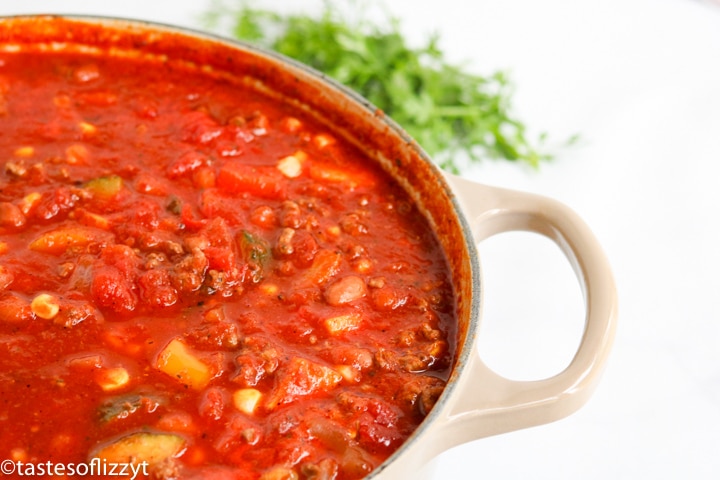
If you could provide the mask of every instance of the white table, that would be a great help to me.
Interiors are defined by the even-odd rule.
[[[395,0],[389,3],[414,42],[437,30],[442,34],[442,46],[454,60],[468,60],[479,73],[508,69],[516,85],[516,110],[534,132],[546,131],[557,141],[579,132],[584,140],[536,172],[503,162],[487,162],[466,175],[484,183],[540,193],[570,205],[589,223],[605,248],[615,272],[620,295],[620,323],[610,363],[596,394],[580,412],[553,424],[476,441],[448,451],[438,459],[436,478],[541,479],[708,479],[720,476],[720,167],[720,9],[709,1],[677,0],[443,0]],[[582,306],[578,285],[558,249],[546,241],[529,235],[509,234],[490,239],[481,245],[487,299],[480,342],[485,360],[502,374],[524,379],[545,377],[561,370],[571,358],[581,332]],[[0,3],[0,14],[51,12],[117,15],[199,28],[198,16],[210,2],[197,0],[171,1],[124,0],[120,2],[25,0]],[[321,2],[272,0],[262,4],[316,10]]]

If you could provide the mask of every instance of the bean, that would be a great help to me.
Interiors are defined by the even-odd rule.
[[[352,275],[341,278],[327,287],[324,294],[327,302],[333,306],[337,306],[347,304],[366,296],[367,291],[364,280],[357,276]]]

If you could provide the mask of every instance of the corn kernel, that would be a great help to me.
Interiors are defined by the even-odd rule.
[[[90,155],[88,149],[84,145],[80,144],[75,144],[68,146],[65,152],[65,159],[67,163],[72,165],[79,164],[84,164],[88,160]]]
[[[255,411],[262,396],[262,394],[259,390],[252,388],[239,389],[233,393],[233,403],[237,409],[251,416]]]
[[[277,167],[281,172],[284,175],[289,178],[296,178],[302,174],[302,163],[306,161],[308,157],[306,153],[302,151],[298,151],[279,160]]]
[[[259,288],[262,292],[268,296],[275,296],[279,292],[279,288],[276,284],[270,283],[262,283]]]
[[[372,261],[366,258],[361,258],[356,261],[353,265],[354,270],[359,273],[369,273],[372,269],[373,266]]]
[[[38,317],[48,320],[54,318],[59,312],[59,306],[57,298],[51,295],[43,293],[36,296],[31,303],[31,311]]]
[[[34,154],[34,148],[31,146],[24,146],[16,149],[14,153],[15,156],[23,158],[28,158],[33,156]]]
[[[103,391],[114,391],[122,388],[129,383],[130,379],[128,371],[122,367],[117,367],[104,370],[101,370],[96,379],[97,383],[101,387]]]
[[[341,228],[337,225],[335,225],[327,228],[327,233],[332,236],[336,237],[340,236],[341,232]]]
[[[344,379],[350,382],[357,382],[359,379],[359,373],[356,369],[351,366],[347,365],[337,365],[334,369],[343,376]]]
[[[8,244],[6,242],[0,241],[0,255],[1,255],[5,253],[9,250]]]
[[[313,137],[313,143],[319,148],[323,148],[334,143],[334,138],[326,134],[318,134]]]
[[[302,122],[298,119],[294,117],[287,117],[283,120],[282,125],[285,130],[290,133],[295,133],[300,130],[302,126]]]
[[[80,122],[78,125],[83,135],[92,135],[96,133],[98,128],[94,125],[90,123],[86,122]]]

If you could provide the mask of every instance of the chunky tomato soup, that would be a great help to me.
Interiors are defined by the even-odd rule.
[[[447,262],[431,229],[405,192],[358,150],[318,120],[233,79],[191,66],[132,56],[109,57],[95,53],[8,50],[0,56],[0,458],[23,462],[145,462],[152,478],[303,479],[350,479],[363,477],[396,450],[425,417],[444,388],[454,353],[455,303]]]

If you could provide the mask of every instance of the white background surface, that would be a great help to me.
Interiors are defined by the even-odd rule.
[[[534,192],[558,199],[574,208],[596,232],[612,263],[620,295],[620,320],[614,349],[603,380],[589,403],[574,415],[553,424],[476,441],[445,453],[438,459],[436,478],[537,479],[720,479],[720,169],[720,5],[692,0],[457,0],[387,1],[391,11],[402,19],[403,30],[417,42],[433,31],[441,32],[442,46],[455,61],[467,61],[479,73],[508,70],[516,84],[515,109],[534,131],[546,131],[558,141],[578,132],[584,140],[535,172],[502,162],[487,162],[466,175],[484,183]],[[480,346],[487,363],[503,374],[520,379],[541,378],[560,371],[570,360],[581,334],[583,310],[578,286],[564,258],[549,241],[524,234],[505,234],[480,245],[487,292]],[[198,16],[210,3],[206,0],[147,1],[125,0],[121,2],[24,0],[0,3],[0,14],[51,12],[117,15],[199,28]],[[257,4],[315,11],[320,1],[274,1]]]

